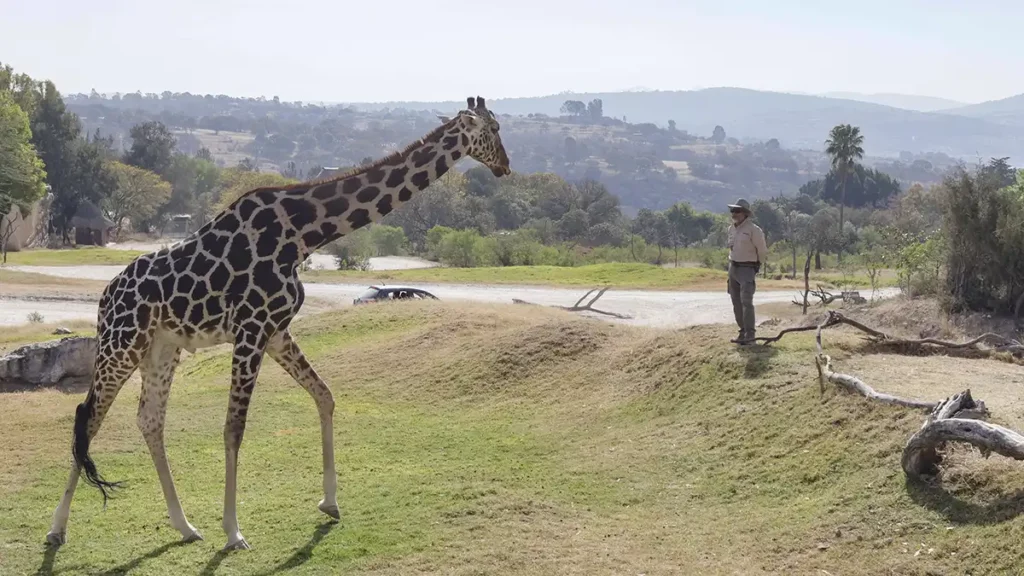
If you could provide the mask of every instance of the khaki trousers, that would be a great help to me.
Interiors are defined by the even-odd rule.
[[[739,266],[734,263],[730,263],[728,275],[728,291],[731,296],[736,323],[739,329],[741,340],[751,339],[755,338],[755,310],[753,302],[753,298],[756,288],[756,271],[753,267]]]

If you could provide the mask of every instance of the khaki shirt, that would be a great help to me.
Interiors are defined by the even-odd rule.
[[[728,244],[730,251],[729,257],[732,262],[766,262],[768,253],[765,236],[761,228],[754,224],[749,216],[738,226],[733,225],[729,227]]]

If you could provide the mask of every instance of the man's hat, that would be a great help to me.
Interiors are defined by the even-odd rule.
[[[728,205],[729,211],[740,210],[748,214],[750,213],[750,205],[748,201],[742,198],[737,200],[735,204]]]

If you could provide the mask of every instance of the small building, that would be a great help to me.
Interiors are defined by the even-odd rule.
[[[75,245],[88,245],[105,246],[109,240],[111,230],[114,226],[114,222],[105,217],[101,209],[88,200],[82,200],[70,222],[75,231]]]
[[[179,214],[171,216],[167,232],[167,236],[184,238],[190,234],[192,230],[192,216],[188,214]]]

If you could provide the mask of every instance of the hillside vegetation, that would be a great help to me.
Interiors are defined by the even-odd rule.
[[[356,308],[299,321],[294,333],[334,390],[342,523],[329,525],[316,509],[320,488],[319,428],[313,401],[277,367],[266,363],[255,394],[240,460],[240,523],[254,550],[222,555],[219,524],[223,484],[222,433],[230,355],[220,348],[188,357],[178,371],[169,409],[167,448],[185,510],[208,541],[178,546],[147,451],[135,424],[138,376],[123,389],[92,448],[107,477],[129,482],[105,511],[98,493],[82,485],[73,505],[68,544],[54,554],[41,545],[66,476],[71,418],[81,395],[47,391],[4,395],[0,408],[0,565],[5,573],[118,574],[126,573],[309,574],[756,574],[821,575],[1009,573],[1024,550],[1020,539],[1023,473],[1017,464],[954,451],[941,486],[907,486],[898,464],[903,443],[921,424],[921,414],[831,392],[819,397],[809,335],[788,336],[777,348],[739,351],[726,342],[731,332],[726,326],[645,332],[546,310],[428,303]],[[911,375],[892,358],[861,374],[882,388]],[[859,350],[856,335],[829,332],[839,362]],[[936,393],[970,372],[970,365],[933,357],[948,374]]]

